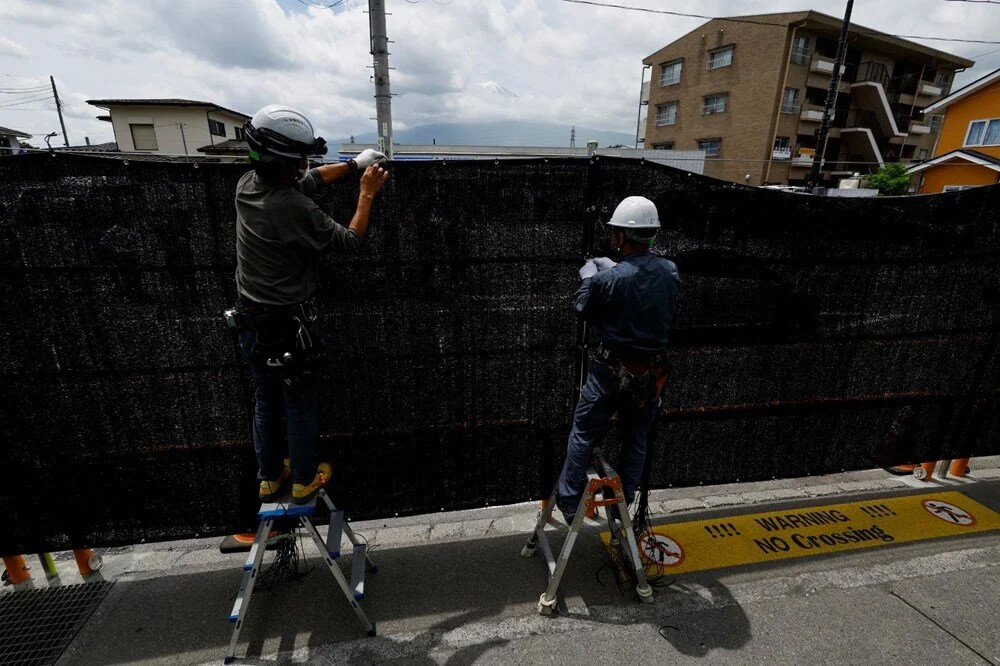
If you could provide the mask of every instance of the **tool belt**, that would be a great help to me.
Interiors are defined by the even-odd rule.
[[[609,367],[617,379],[617,389],[619,396],[627,399],[641,408],[651,401],[658,401],[664,387],[670,369],[664,352],[648,352],[612,347],[602,341],[590,348],[591,358]]]
[[[240,296],[236,307],[226,311],[224,315],[227,325],[238,332],[249,330],[254,332],[253,344],[249,352],[251,358],[264,362],[266,366],[279,372],[285,384],[294,391],[301,389],[304,381],[311,379],[314,372],[314,358],[322,347],[318,325],[318,312],[313,298],[301,303],[277,306],[258,303]]]

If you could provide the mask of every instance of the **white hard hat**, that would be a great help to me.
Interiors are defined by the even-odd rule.
[[[616,208],[611,218],[608,222],[609,226],[638,230],[652,230],[661,228],[656,207],[652,201],[642,196],[629,196],[622,200]]]
[[[295,108],[273,104],[261,108],[244,127],[252,158],[260,159],[269,155],[277,155],[292,158],[300,158],[312,156],[325,155],[327,151],[325,140],[314,135],[314,128],[306,116]]]

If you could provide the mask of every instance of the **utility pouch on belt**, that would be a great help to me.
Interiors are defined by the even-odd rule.
[[[597,360],[609,366],[617,379],[619,395],[631,400],[641,407],[650,401],[658,399],[664,387],[669,368],[662,354],[656,353],[634,358],[623,358],[603,344],[599,344],[591,351]]]

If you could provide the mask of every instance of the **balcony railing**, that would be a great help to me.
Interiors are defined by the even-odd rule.
[[[792,102],[783,101],[781,107],[781,113],[797,113],[801,106],[801,105],[798,101]]]
[[[772,159],[777,160],[791,160],[791,147],[786,147],[782,148],[773,148],[772,153]]]
[[[833,73],[834,65],[834,60],[821,56],[813,54],[810,65],[810,71],[828,75]],[[840,70],[842,76],[847,69],[846,65],[842,64]]]
[[[796,64],[807,64],[812,53],[811,49],[803,48],[792,48],[790,60]]]
[[[852,109],[850,110],[838,109],[834,116],[833,126],[843,128],[864,128],[870,130],[877,144],[880,144],[887,139],[879,121],[878,117],[874,111],[862,109]]]
[[[824,107],[816,105],[807,104],[802,107],[802,110],[800,116],[800,120],[810,122],[821,122],[822,120]]]
[[[877,83],[881,85],[886,95],[888,101],[890,105],[897,103],[899,95],[894,85],[891,77],[887,69],[883,64],[872,61],[867,61],[859,64],[855,78],[855,83],[868,82]]]

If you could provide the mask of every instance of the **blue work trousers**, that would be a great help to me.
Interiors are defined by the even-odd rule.
[[[610,366],[591,358],[589,371],[575,410],[572,428],[569,436],[566,460],[558,482],[558,505],[567,514],[575,514],[586,484],[587,470],[592,458],[594,448],[600,444],[609,430],[612,416],[618,411],[618,430],[621,443],[620,455],[616,468],[622,480],[625,498],[631,501],[639,483],[645,461],[648,435],[654,420],[659,401],[655,399],[647,401],[641,407],[634,401],[619,395],[618,380]]]
[[[318,433],[317,416],[317,402],[319,383],[316,376],[305,379],[296,391],[291,391],[283,381],[279,369],[267,366],[265,360],[252,354],[257,331],[247,328],[240,331],[240,344],[243,357],[250,367],[255,402],[254,407],[252,437],[259,467],[258,479],[274,481],[282,475],[284,457],[291,456],[293,482],[307,484],[312,483],[317,470],[316,449]]]

